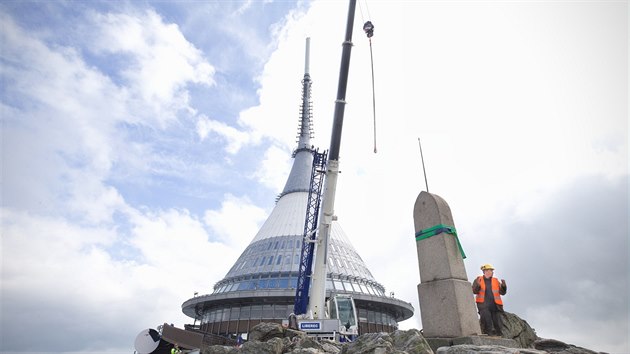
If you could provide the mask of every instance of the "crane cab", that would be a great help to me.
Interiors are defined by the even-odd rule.
[[[335,319],[339,320],[339,326],[338,333],[347,339],[352,340],[358,335],[358,324],[356,308],[353,298],[348,295],[342,295],[338,294],[331,297],[327,302],[327,307],[330,319]]]

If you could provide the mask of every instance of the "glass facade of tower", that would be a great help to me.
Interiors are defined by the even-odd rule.
[[[261,322],[272,322],[281,323],[293,312],[299,265],[302,235],[295,235],[260,237],[260,231],[254,241],[248,246],[235,263],[224,279],[216,283],[211,294],[192,298],[182,305],[184,313],[195,319],[195,329],[210,333],[233,337],[248,333],[250,328]],[[359,333],[382,332],[390,332],[398,329],[398,322],[410,318],[413,314],[413,305],[387,295],[384,287],[375,280],[363,261],[348,240],[338,223],[333,222],[328,254],[327,297],[333,294],[351,294],[356,304],[359,321]],[[305,202],[305,198],[293,198],[307,193],[290,193],[281,199],[265,224],[286,224],[275,218],[285,219],[286,214],[275,212],[284,208],[293,209],[299,207],[281,204],[300,203],[300,199]],[[275,228],[267,228],[263,225],[261,231]]]
[[[210,306],[201,312],[196,319],[196,325],[192,326],[188,325],[187,329],[194,329],[209,333],[235,338],[239,335],[245,336],[252,327],[261,322],[271,322],[280,323],[288,318],[289,314],[293,312],[293,304],[294,298],[290,296],[282,296],[293,293],[276,290],[269,291],[265,299],[240,298],[231,303],[225,302]],[[401,314],[391,310],[396,306],[388,305],[375,306],[380,302],[376,299],[364,300],[354,296],[357,307],[357,314],[359,318],[359,334],[377,332],[391,332],[397,329]],[[405,316],[412,316],[413,310],[410,305],[405,309],[409,311]]]
[[[281,236],[262,240],[251,244],[240,257],[230,271],[231,277],[227,277],[215,285],[213,294],[229,292],[262,289],[295,289],[297,285],[297,275],[296,268],[299,264],[302,241],[302,236]],[[379,284],[373,280],[372,275],[354,249],[337,238],[333,238],[330,243],[328,264],[331,276],[327,281],[327,289],[339,292],[356,292],[370,295],[385,296],[385,289]]]

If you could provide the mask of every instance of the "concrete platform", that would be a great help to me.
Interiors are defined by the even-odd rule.
[[[459,345],[466,344],[478,346],[493,345],[501,346],[511,348],[521,348],[518,342],[512,339],[482,335],[478,336],[467,336],[451,338],[425,338],[433,351],[436,352],[439,347]]]

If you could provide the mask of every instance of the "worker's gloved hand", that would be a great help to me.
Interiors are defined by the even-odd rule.
[[[501,284],[504,286],[506,286],[506,283],[504,279],[501,279]]]
[[[481,287],[479,283],[478,278],[473,281],[472,286],[473,293],[477,294],[480,291]]]

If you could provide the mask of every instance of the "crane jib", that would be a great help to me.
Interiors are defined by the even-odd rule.
[[[352,37],[356,0],[350,0],[345,37],[343,44],[342,55],[339,76],[339,81],[335,106],[331,139],[322,200],[322,210],[319,222],[317,241],[308,307],[308,314],[314,318],[324,318],[326,312],[325,308],[327,267],[326,266],[326,254],[333,216],[337,177],[339,172],[338,164],[346,94],[352,43]]]

